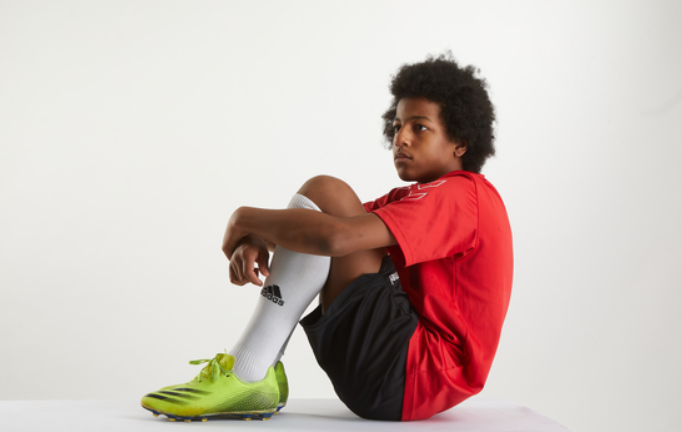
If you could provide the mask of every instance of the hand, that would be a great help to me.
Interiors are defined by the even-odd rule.
[[[224,236],[222,245],[222,249],[228,260],[231,260],[235,250],[240,243],[249,233],[238,229],[237,226],[237,221],[239,220],[241,208],[235,211],[231,216],[228,222]]]
[[[252,236],[248,236],[243,238],[234,251],[230,260],[229,275],[231,282],[236,285],[242,286],[249,282],[258,286],[264,285],[259,278],[259,273],[269,277],[269,266],[268,268],[269,254],[268,245],[261,239]],[[254,267],[257,263],[258,267]]]

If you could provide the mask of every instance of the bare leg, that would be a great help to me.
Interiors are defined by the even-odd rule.
[[[263,292],[264,297],[258,299],[255,311],[240,338],[229,353],[236,358],[234,371],[243,381],[258,381],[264,377],[269,366],[274,365],[283,353],[285,343],[312,299],[319,293],[323,314],[348,284],[364,274],[380,272],[382,259],[387,252],[383,249],[360,251],[338,258],[333,258],[296,253],[277,246],[270,265],[270,274],[265,281],[265,291],[272,290],[272,298],[278,297],[278,301],[274,302]],[[352,189],[345,183],[332,177],[320,176],[307,181],[292,200],[290,206],[324,212],[335,216],[350,217],[367,213]]]
[[[379,272],[382,260],[387,254],[384,248],[370,250],[358,251],[342,257],[334,257],[332,261],[329,276],[320,294],[320,302],[324,312],[348,284],[364,274]],[[299,189],[298,193],[304,195],[314,202],[323,212],[334,216],[349,217],[365,214],[366,212],[360,200],[350,186],[338,179],[327,176],[318,176],[309,180]]]

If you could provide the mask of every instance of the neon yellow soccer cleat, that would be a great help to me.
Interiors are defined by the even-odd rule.
[[[270,367],[264,379],[258,382],[248,383],[242,382],[232,371],[235,359],[231,355],[219,353],[212,359],[195,360],[189,363],[194,364],[208,363],[192,381],[175,386],[169,386],[143,396],[141,403],[142,407],[150,411],[156,416],[162,414],[172,421],[206,421],[209,417],[240,418],[246,420],[257,418],[267,420],[286,404],[286,396],[288,396],[288,386],[282,365],[278,362],[277,369]],[[283,400],[278,389],[283,385],[286,390],[286,394]]]
[[[289,392],[288,383],[287,377],[282,363],[278,362],[275,367],[275,372],[277,380],[279,393],[279,399],[277,411],[278,412],[285,406],[288,399]]]

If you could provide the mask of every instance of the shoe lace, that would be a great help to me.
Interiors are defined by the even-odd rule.
[[[205,363],[209,363],[202,370],[194,379],[198,382],[202,382],[202,378],[206,378],[210,377],[212,382],[214,382],[217,380],[221,373],[229,376],[229,371],[222,366],[218,360],[218,355],[212,359],[205,359],[193,360],[188,363],[193,365],[197,365]]]

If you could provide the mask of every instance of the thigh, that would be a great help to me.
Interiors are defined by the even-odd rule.
[[[317,360],[330,378],[339,397],[354,413],[365,418],[385,420],[401,420],[404,393],[406,360],[409,341],[417,326],[418,318],[401,286],[389,257],[385,257],[379,273],[364,275],[349,285],[338,297],[324,315],[317,309],[301,321]]]

